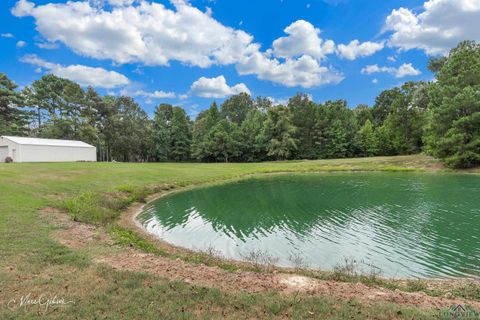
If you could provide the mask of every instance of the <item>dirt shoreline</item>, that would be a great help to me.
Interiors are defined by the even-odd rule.
[[[271,272],[227,271],[218,267],[186,262],[180,259],[173,259],[143,252],[133,248],[126,248],[122,246],[108,253],[95,254],[92,260],[96,263],[108,266],[116,270],[146,273],[171,280],[183,281],[191,284],[213,288],[217,288],[225,291],[239,290],[249,293],[274,293],[313,296],[331,296],[347,300],[353,300],[367,304],[386,302],[429,309],[444,309],[456,304],[466,304],[480,311],[480,301],[446,297],[432,297],[423,292],[406,292],[378,287],[371,287],[361,283],[344,282],[321,280],[283,271],[277,268]],[[42,209],[42,216],[46,218],[48,223],[62,228],[53,233],[53,237],[62,244],[72,249],[80,249],[95,246],[111,247],[115,246],[106,229],[88,224],[73,221],[68,215],[52,208]],[[145,204],[135,204],[122,215],[122,221],[128,220],[130,228],[134,226],[136,231],[143,229],[136,223],[132,219]],[[168,245],[173,252],[189,252],[185,249],[174,247],[160,241],[152,235],[148,235],[147,239],[151,239],[164,250]]]
[[[192,264],[179,259],[174,260],[179,266],[163,271],[159,270],[166,258],[159,257],[151,254],[140,254],[136,253],[135,257],[149,262],[142,262],[140,267],[130,260],[128,254],[116,258],[104,260],[107,264],[114,265],[133,271],[141,270],[175,279],[182,279],[190,283],[194,283],[228,290],[237,289],[254,292],[274,290],[283,293],[297,293],[329,295],[338,296],[347,299],[355,299],[365,302],[383,301],[434,308],[445,307],[460,303],[468,304],[476,309],[480,309],[480,301],[471,301],[466,299],[450,298],[448,294],[442,297],[432,297],[423,292],[406,292],[398,290],[391,290],[380,287],[372,287],[359,283],[333,281],[316,279],[298,274],[298,270],[290,268],[276,267],[270,272],[266,273],[244,272],[246,271],[229,272],[216,267]],[[186,191],[195,187],[190,186],[181,189],[155,194],[147,198],[146,204],[136,203],[129,207],[120,217],[119,224],[140,234],[161,249],[171,253],[195,254],[199,252],[171,244],[148,232],[136,218],[144,211],[146,206],[152,202],[175,193]],[[474,281],[480,285],[480,279],[423,279],[429,289],[433,289],[450,285],[454,286]],[[240,267],[251,266],[249,262],[227,259],[223,259]],[[408,281],[408,279],[383,279],[389,281],[399,283]],[[187,273],[179,272],[178,268],[188,270]],[[233,279],[229,274],[235,274]],[[208,183],[201,186],[210,185]],[[216,276],[220,274],[220,279]]]
[[[117,249],[94,255],[92,261],[118,270],[147,273],[171,280],[178,280],[197,285],[229,291],[238,290],[250,293],[273,292],[283,294],[292,294],[333,296],[338,298],[357,301],[367,304],[373,304],[379,302],[387,302],[429,309],[441,309],[460,304],[465,304],[480,311],[480,301],[454,297],[448,290],[473,281],[480,286],[480,280],[464,279],[429,279],[424,281],[428,289],[447,288],[447,292],[442,296],[431,296],[423,292],[408,292],[397,289],[393,290],[378,286],[370,286],[357,282],[343,282],[331,280],[324,280],[299,274],[299,271],[291,268],[275,267],[267,272],[243,271],[248,267],[253,267],[249,262],[233,260],[222,260],[238,267],[237,271],[225,270],[217,266],[210,266],[200,263],[191,263],[179,258],[165,257],[122,246],[116,246],[106,228],[73,221],[69,215],[53,208],[47,208],[41,212],[43,217],[48,217],[48,223],[61,226],[61,230],[54,232],[53,237],[62,244],[72,249],[78,249],[94,246],[116,247]],[[162,192],[148,196],[145,203],[134,203],[122,212],[117,222],[119,226],[136,233],[159,249],[170,254],[184,256],[198,254],[198,252],[168,243],[147,231],[136,218],[151,202],[175,193],[215,184],[221,184],[247,178],[243,176],[225,180],[187,186]],[[384,280],[394,283],[406,282],[406,279]],[[289,171],[281,174],[290,174]]]

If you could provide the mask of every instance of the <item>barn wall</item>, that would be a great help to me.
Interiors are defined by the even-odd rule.
[[[96,147],[75,147],[53,146],[26,145],[22,145],[21,151],[18,157],[18,162],[64,162],[87,161],[96,162]]]
[[[16,162],[18,161],[18,157],[20,148],[20,146],[15,143],[3,138],[0,138],[0,146],[7,146],[8,148],[8,156],[12,158]],[[5,159],[0,159],[0,163],[3,163]]]

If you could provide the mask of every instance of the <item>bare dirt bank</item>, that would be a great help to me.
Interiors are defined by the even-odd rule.
[[[247,263],[238,262],[238,271],[228,271],[215,266],[208,266],[204,264],[190,263],[178,258],[174,259],[140,251],[136,249],[116,246],[105,228],[73,221],[69,216],[55,209],[47,208],[41,212],[48,222],[62,228],[53,234],[54,238],[64,245],[73,249],[83,249],[93,247],[115,247],[115,250],[92,250],[93,254],[92,259],[97,263],[107,265],[115,269],[136,272],[143,272],[171,280],[178,280],[193,284],[229,291],[241,290],[248,293],[275,292],[286,294],[318,295],[331,296],[348,300],[354,300],[364,303],[388,302],[425,308],[446,308],[454,304],[467,304],[476,309],[480,310],[480,301],[457,298],[452,298],[448,294],[437,297],[430,296],[423,292],[407,292],[366,285],[361,283],[343,282],[324,280],[304,276],[287,269],[275,268],[267,272],[251,272],[241,270]],[[125,211],[119,221],[120,225],[141,234],[145,238],[163,250],[172,253],[191,254],[191,251],[173,246],[148,234],[135,219],[143,208],[144,204],[135,204]],[[429,287],[445,286],[446,281],[429,281]],[[149,198],[149,202],[167,194],[163,193]],[[452,285],[458,285],[462,280],[455,280]]]

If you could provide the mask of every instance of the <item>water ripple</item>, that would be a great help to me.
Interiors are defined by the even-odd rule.
[[[380,267],[385,276],[408,277],[450,277],[480,274],[480,177],[465,175],[389,174],[356,174],[292,175],[250,179],[230,184],[205,188],[174,194],[149,205],[138,219],[148,231],[176,245],[203,250],[212,245],[228,258],[241,258],[241,253],[260,249],[278,257],[281,265],[290,265],[289,256],[292,252],[301,254],[309,265],[329,270],[347,257]]]

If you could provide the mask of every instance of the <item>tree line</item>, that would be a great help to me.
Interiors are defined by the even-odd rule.
[[[316,104],[305,94],[300,93],[290,98],[286,105],[273,105],[270,99],[261,97],[253,98],[244,93],[232,96],[220,105],[214,102],[192,121],[182,107],[162,104],[156,107],[153,119],[129,96],[102,96],[91,87],[84,89],[75,82],[52,75],[46,75],[21,91],[5,74],[0,74],[0,134],[81,140],[96,146],[99,161],[130,161],[143,162],[166,161],[237,162],[253,162],[270,160],[317,159],[415,154],[425,152],[441,159],[450,167],[466,168],[480,165],[480,45],[469,40],[460,44],[444,57],[429,59],[429,69],[435,73],[435,82],[410,82],[381,92],[372,107],[363,104],[351,109],[345,100],[328,101]]]

